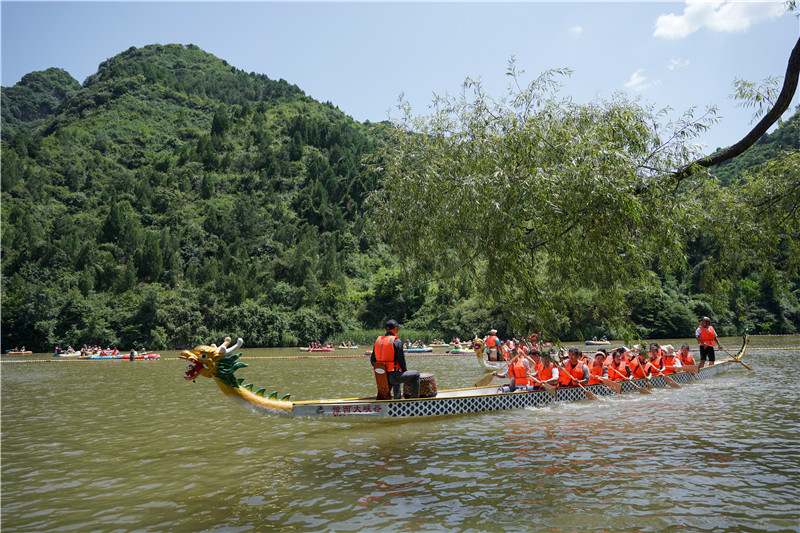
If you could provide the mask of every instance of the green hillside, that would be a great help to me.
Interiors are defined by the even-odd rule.
[[[2,88],[0,103],[2,109],[0,116],[2,139],[6,140],[10,139],[17,133],[21,131],[30,131],[41,125],[45,120],[53,114],[64,99],[68,96],[81,88],[79,83],[66,72],[56,68],[51,68],[40,72],[32,72],[24,76],[14,87]]]
[[[360,160],[380,142],[380,125],[360,125],[329,104],[316,103],[294,85],[239,70],[193,46],[168,45],[131,49],[103,63],[79,90],[73,90],[34,135],[13,129],[17,115],[9,114],[9,141],[2,144],[3,234],[3,346],[22,344],[48,350],[55,344],[83,343],[175,347],[218,338],[221,332],[240,332],[252,346],[304,343],[359,324],[358,315],[366,313],[370,267],[369,245],[360,239],[363,195],[377,183],[363,168]]]

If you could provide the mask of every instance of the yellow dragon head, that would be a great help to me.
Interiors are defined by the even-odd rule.
[[[484,347],[484,341],[476,336],[472,341],[472,348],[480,357],[483,353]]]
[[[218,371],[217,366],[219,361],[240,347],[244,341],[239,338],[234,346],[228,347],[231,341],[231,337],[226,337],[223,343],[218,348],[216,344],[196,346],[192,351],[184,350],[180,353],[180,358],[190,362],[184,375],[185,379],[193,381],[197,376],[201,375],[208,378],[212,378],[216,376]]]

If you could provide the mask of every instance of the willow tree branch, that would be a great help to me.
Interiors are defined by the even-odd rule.
[[[800,72],[800,40],[799,38],[790,56],[781,92],[775,102],[774,106],[748,134],[734,145],[697,160],[683,167],[673,174],[672,178],[679,182],[691,176],[702,169],[714,166],[740,155],[761,138],[788,108],[797,89]]]

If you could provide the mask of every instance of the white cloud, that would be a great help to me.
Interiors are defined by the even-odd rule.
[[[730,32],[743,31],[759,21],[766,19],[777,18],[786,12],[782,0],[766,0],[744,1],[720,0],[713,1],[707,0],[687,0],[682,14],[678,15],[674,13],[660,15],[656,21],[656,27],[653,35],[660,38],[671,39],[681,39],[703,28],[716,32]]]
[[[667,65],[668,70],[673,70],[680,69],[686,67],[690,64],[690,60],[684,60],[677,58],[671,58]]]
[[[640,69],[633,73],[625,84],[625,88],[635,92],[640,92],[651,87],[656,85],[661,82],[659,80],[653,81],[649,81],[648,78],[643,75],[644,69]]]
[[[572,36],[576,37],[580,36],[583,32],[583,28],[580,26],[578,26],[577,25],[570,28],[569,27],[569,32]]]

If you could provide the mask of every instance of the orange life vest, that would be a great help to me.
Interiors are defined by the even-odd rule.
[[[603,376],[603,371],[604,365],[596,361],[589,367],[590,373],[590,379],[587,385],[592,385],[602,383],[602,381],[596,376]]]
[[[584,376],[583,369],[584,364],[580,359],[577,364],[574,366],[568,361],[564,363],[563,372],[559,372],[559,386],[569,386],[572,384],[573,378],[577,381],[583,380]]]
[[[713,347],[717,336],[713,326],[710,326],[707,328],[700,326],[700,343],[698,343],[702,345],[704,344]]]
[[[535,366],[535,370],[539,381],[544,382],[552,379],[553,375],[553,370],[555,367],[552,362],[548,363],[546,367],[544,363],[541,359]]]
[[[656,369],[654,373],[658,373],[660,370],[663,374],[664,363],[663,362],[663,358],[660,352],[659,353],[654,360],[653,358],[649,361],[653,368]]]
[[[672,374],[676,372],[675,366],[676,358],[674,354],[664,354],[662,361],[663,365],[662,374]]]
[[[510,377],[514,378],[513,384],[516,386],[530,385],[530,381],[527,376],[527,370],[525,367],[522,356],[514,362],[514,363],[510,365],[508,373]]]
[[[507,361],[509,359],[510,349],[508,345],[504,344],[500,347],[500,349],[501,355],[503,359]]]
[[[486,346],[489,348],[496,348],[498,344],[499,339],[496,335],[491,335],[487,338],[486,342]]]
[[[684,357],[679,351],[678,355],[680,359],[682,365],[693,365],[696,363],[695,362],[691,353],[686,353],[688,354]]]
[[[627,379],[628,375],[628,366],[626,362],[621,360],[619,365],[613,363],[607,366],[613,371],[609,371],[609,378],[615,381],[621,381]]]
[[[647,372],[646,374],[644,363],[643,365],[637,356],[629,362],[629,367],[632,373],[632,377],[636,379],[647,377]]]
[[[394,345],[394,340],[398,338],[394,335],[386,335],[377,338],[374,349],[375,358],[377,362],[383,363],[386,367],[387,372],[391,372],[399,369],[396,364],[395,359]]]

